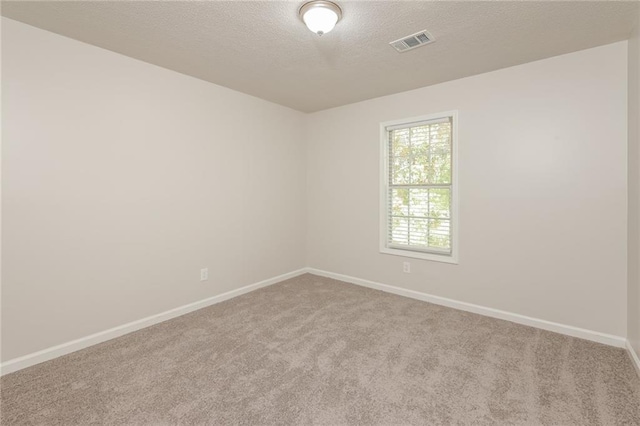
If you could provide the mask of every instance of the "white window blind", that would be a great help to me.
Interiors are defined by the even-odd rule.
[[[385,248],[393,249],[436,254],[442,256],[451,256],[454,248],[454,201],[453,115],[433,119],[388,125],[384,126],[386,137],[386,170],[388,174],[385,187]]]

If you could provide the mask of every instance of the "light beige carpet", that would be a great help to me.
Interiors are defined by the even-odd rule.
[[[45,424],[49,425],[122,424],[156,425],[169,424],[383,424],[469,424],[640,425],[640,380],[624,350],[380,292],[316,276],[305,275],[1,378],[2,424]]]

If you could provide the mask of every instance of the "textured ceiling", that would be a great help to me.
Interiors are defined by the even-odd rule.
[[[626,39],[632,28],[637,2],[559,2],[339,1],[344,18],[331,33],[319,37],[308,30],[298,18],[297,11],[303,2],[254,1],[166,2],[134,1],[2,2],[2,15],[38,27],[306,112],[310,112],[412,89],[544,58]],[[425,29],[435,36],[437,42],[403,53],[397,53],[388,42]]]

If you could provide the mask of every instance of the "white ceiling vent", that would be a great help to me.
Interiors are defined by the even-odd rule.
[[[429,33],[425,30],[414,34],[397,40],[389,43],[393,47],[399,52],[404,52],[430,43],[435,41],[434,37]]]

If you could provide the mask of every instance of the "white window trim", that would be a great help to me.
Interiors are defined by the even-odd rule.
[[[459,237],[460,233],[459,208],[459,183],[458,162],[459,154],[458,131],[458,110],[444,112],[403,119],[384,122],[380,124],[380,234],[379,238],[380,246],[379,251],[384,254],[435,261],[455,264],[459,264]],[[388,140],[387,127],[403,125],[438,119],[445,117],[452,117],[452,193],[452,233],[451,237],[452,249],[450,254],[439,254],[411,249],[392,248],[387,246],[388,208],[388,158]]]

